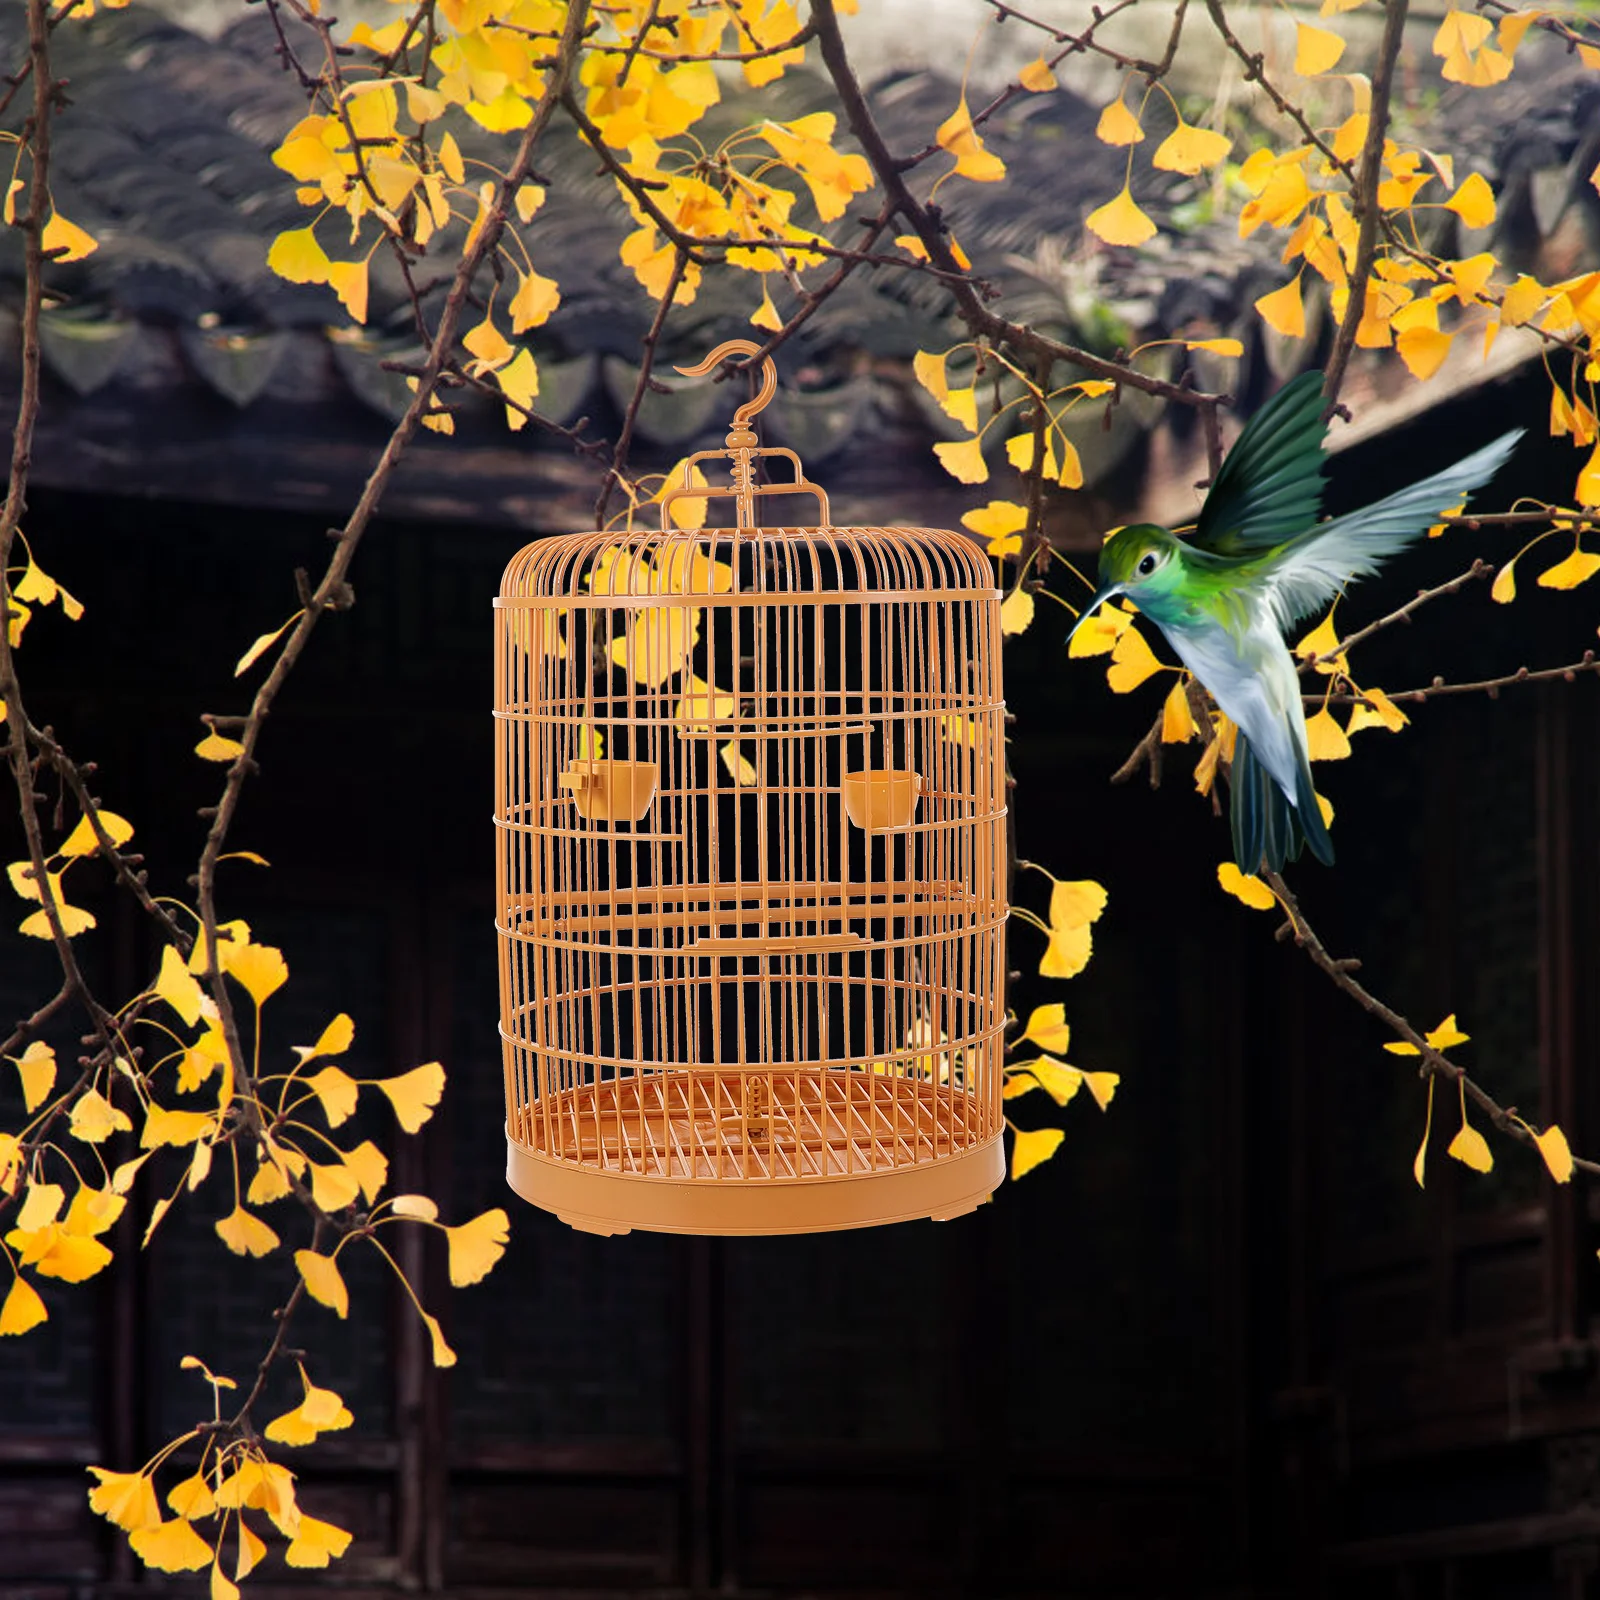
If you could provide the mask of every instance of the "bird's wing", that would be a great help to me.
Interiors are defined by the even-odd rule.
[[[1299,765],[1306,745],[1298,676],[1286,646],[1278,630],[1266,621],[1237,638],[1219,623],[1200,628],[1163,630],[1179,655],[1225,713],[1246,734],[1262,767],[1292,802],[1297,794]]]
[[[1381,561],[1421,534],[1438,516],[1487,482],[1506,460],[1524,430],[1511,431],[1450,467],[1369,506],[1308,529],[1255,568],[1280,627],[1288,627],[1332,598],[1350,579],[1372,574]]]
[[[1300,375],[1270,400],[1248,423],[1218,472],[1188,543],[1217,556],[1240,556],[1275,546],[1312,525],[1320,514],[1325,458],[1322,447],[1326,431],[1321,372],[1311,371]]]

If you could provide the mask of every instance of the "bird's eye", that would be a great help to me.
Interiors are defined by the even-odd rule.
[[[1147,577],[1153,573],[1158,563],[1157,555],[1153,552],[1146,554],[1138,563],[1137,572],[1140,577]]]

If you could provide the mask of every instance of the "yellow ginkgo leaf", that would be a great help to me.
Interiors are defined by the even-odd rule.
[[[1198,730],[1189,704],[1186,679],[1180,676],[1171,689],[1163,705],[1161,738],[1163,743],[1187,742],[1197,736]]]
[[[1498,47],[1508,55],[1514,54],[1530,26],[1545,14],[1541,9],[1531,9],[1502,15],[1498,24]]]
[[[960,519],[963,526],[988,542],[989,553],[995,555],[1015,553],[1021,546],[1020,533],[1027,525],[1028,511],[1023,505],[1006,500],[991,500],[985,506],[964,513]],[[1007,548],[996,548],[1002,544]]]
[[[330,1128],[339,1126],[353,1114],[358,1102],[359,1088],[355,1080],[336,1065],[330,1065],[304,1079],[305,1086],[315,1095],[321,1106]]]
[[[371,1140],[365,1140],[345,1155],[344,1162],[346,1168],[355,1178],[369,1205],[374,1203],[387,1180],[388,1172],[388,1159]]]
[[[326,283],[330,261],[311,227],[282,232],[276,237],[268,252],[267,263],[269,270],[288,281],[298,283]]]
[[[78,1189],[63,1221],[63,1225],[67,1232],[81,1236],[97,1236],[108,1231],[122,1214],[127,1204],[125,1197],[113,1188],[99,1189],[83,1183]]]
[[[962,483],[983,483],[989,478],[989,469],[983,455],[981,438],[974,437],[961,441],[936,443],[933,447],[934,453],[946,471]]]
[[[504,1209],[497,1207],[485,1212],[467,1223],[445,1229],[449,1245],[449,1276],[453,1286],[462,1287],[476,1283],[486,1276],[503,1254],[509,1237],[509,1218]]]
[[[244,753],[244,745],[238,741],[221,735],[213,731],[196,745],[194,753],[205,760],[220,762],[230,762]]]
[[[386,1094],[394,1108],[397,1119],[405,1132],[416,1133],[428,1119],[442,1096],[447,1075],[441,1064],[435,1061],[423,1064],[397,1077],[377,1080],[376,1086]]]
[[[1152,165],[1159,169],[1194,175],[1225,160],[1231,147],[1230,140],[1223,134],[1193,126],[1180,119],[1177,126],[1157,148],[1152,157]]]
[[[1425,1187],[1426,1159],[1431,1132],[1436,1077],[1430,1074],[1428,1080],[1427,1105],[1424,1132],[1413,1162],[1413,1176],[1419,1188]]]
[[[1002,603],[1000,610],[1001,631],[1003,635],[1015,635],[1026,631],[1033,621],[1035,612],[1035,601],[1032,594],[1019,587],[1011,592]]]
[[[1277,904],[1276,896],[1270,887],[1256,876],[1245,874],[1232,862],[1225,862],[1218,865],[1217,874],[1221,888],[1250,908],[1260,910],[1272,910]]]
[[[1254,303],[1255,308],[1267,324],[1285,337],[1300,338],[1305,336],[1306,326],[1299,276],[1278,289],[1257,298]]]
[[[56,905],[56,912],[63,932],[69,939],[94,928],[97,924],[94,915],[86,910],[68,904],[58,899]],[[42,908],[25,919],[19,926],[18,931],[27,936],[47,940],[54,936],[48,913]]]
[[[145,1565],[165,1572],[198,1571],[213,1561],[213,1547],[201,1538],[187,1519],[178,1517],[151,1527],[143,1527],[130,1534],[129,1542],[134,1552]]]
[[[15,1226],[18,1231],[32,1233],[43,1229],[56,1220],[65,1202],[65,1191],[62,1185],[35,1180],[29,1183],[25,1197],[15,1219]]]
[[[337,1392],[312,1386],[302,1370],[304,1395],[301,1403],[292,1410],[272,1420],[264,1430],[264,1437],[270,1441],[297,1447],[313,1443],[322,1432],[342,1430],[351,1426],[354,1418]]]
[[[259,1258],[271,1252],[280,1242],[277,1233],[260,1219],[237,1204],[234,1211],[214,1224],[217,1235],[233,1254]]]
[[[177,1515],[193,1520],[211,1516],[217,1507],[209,1480],[203,1472],[198,1471],[190,1477],[173,1486],[167,1496],[167,1504]]]
[[[508,305],[513,333],[520,334],[543,325],[560,305],[561,297],[560,286],[556,281],[531,270],[526,273],[519,273],[519,287]]]
[[[308,1293],[320,1303],[331,1308],[342,1319],[348,1315],[348,1290],[334,1258],[306,1249],[295,1251],[295,1263]]]
[[[1064,1131],[1058,1128],[1045,1128],[1034,1130],[1017,1130],[1015,1134],[1010,1174],[1013,1182],[1051,1158],[1064,1139]]]
[[[251,1181],[245,1197],[253,1205],[270,1204],[291,1192],[291,1186],[287,1175],[283,1170],[263,1160]]]
[[[343,1161],[335,1163],[309,1163],[309,1173],[313,1198],[317,1206],[327,1213],[338,1212],[353,1204],[360,1192],[360,1184],[356,1176]]]
[[[1124,146],[1142,141],[1145,136],[1137,117],[1127,108],[1120,96],[1103,108],[1096,126],[1096,136],[1100,141],[1112,146]]]
[[[152,1102],[148,1108],[140,1140],[140,1148],[153,1149],[168,1145],[180,1147],[194,1143],[215,1126],[215,1118],[204,1112],[168,1109]]]
[[[99,848],[98,840],[87,816],[83,816],[56,853],[64,858],[93,855]],[[101,827],[114,846],[120,847],[131,839],[135,831],[133,825],[116,813],[103,809],[97,812]]]
[[[1572,589],[1585,582],[1600,569],[1600,556],[1580,549],[1574,550],[1564,559],[1540,574],[1537,580],[1538,586],[1564,590]]]
[[[432,1358],[435,1366],[441,1368],[453,1367],[457,1360],[456,1354],[446,1341],[437,1319],[427,1312],[421,1312],[422,1317],[430,1335],[432,1350]]]
[[[1185,348],[1191,350],[1201,350],[1220,355],[1237,358],[1243,355],[1243,341],[1229,337],[1216,338],[1185,341]]]
[[[41,248],[48,253],[60,251],[52,258],[57,261],[68,262],[82,259],[98,249],[98,241],[81,228],[67,220],[57,212],[53,212],[41,235]]]
[[[1083,486],[1084,479],[1080,455],[1073,441],[1061,433],[1054,442],[1060,447],[1060,466],[1055,480],[1061,487],[1077,489]]]
[[[1339,34],[1304,23],[1296,23],[1296,53],[1293,70],[1300,76],[1316,76],[1328,71],[1337,63],[1344,53],[1345,41]]]
[[[176,949],[169,945],[163,947],[161,963],[157,979],[153,987],[154,994],[165,1002],[175,1011],[186,1026],[194,1027],[200,1019],[204,997],[199,984]]]
[[[1485,228],[1494,222],[1497,209],[1494,194],[1486,179],[1480,173],[1472,172],[1444,204],[1446,208],[1456,213],[1469,228]]]
[[[1348,671],[1347,660],[1339,648],[1340,640],[1334,627],[1333,612],[1329,611],[1316,627],[1303,636],[1294,647],[1294,655],[1304,662],[1316,658],[1316,671],[1325,675]]]
[[[1029,432],[1012,436],[1006,440],[1005,449],[1008,461],[1020,472],[1026,474],[1033,470],[1035,442],[1033,434]],[[1059,470],[1056,459],[1053,432],[1046,434],[1044,461],[1041,470],[1045,477],[1054,478]]]
[[[1578,504],[1586,508],[1600,507],[1600,443],[1597,443],[1593,452],[1576,480],[1575,492]]]
[[[1120,1083],[1120,1074],[1105,1072],[1086,1071],[1082,1073],[1083,1081],[1102,1113],[1108,1108]]]
[[[1107,670],[1107,682],[1114,693],[1128,693],[1161,669],[1162,664],[1152,651],[1142,632],[1136,627],[1129,627],[1119,635],[1112,650],[1112,661]]]
[[[776,332],[782,329],[783,321],[772,299],[765,277],[763,277],[762,300],[756,311],[748,319],[752,325],[769,332]]]
[[[281,952],[273,947],[246,943],[241,947],[225,946],[219,953],[224,971],[244,987],[258,1007],[288,980],[288,969]]]
[[[937,130],[936,139],[938,145],[956,157],[955,173],[977,182],[993,182],[1002,180],[1006,174],[1004,163],[984,146],[974,127],[964,93],[956,110]]]
[[[339,1013],[327,1025],[313,1046],[308,1047],[292,1046],[300,1066],[315,1058],[341,1054],[348,1050],[354,1038],[354,1023],[348,1014]]]
[[[213,1554],[212,1569],[209,1582],[209,1600],[239,1600],[240,1592],[237,1584],[228,1578],[222,1570],[220,1544]]]
[[[1043,1055],[1036,1059],[1018,1064],[1019,1068],[1033,1075],[1039,1083],[1058,1105],[1066,1105],[1082,1087],[1085,1075],[1077,1069],[1048,1055]]]
[[[43,1300],[29,1282],[19,1274],[14,1279],[4,1301],[0,1306],[0,1336],[23,1334],[48,1319],[48,1312]]]
[[[234,668],[234,676],[238,677],[246,671],[298,620],[302,613],[298,611],[276,629],[259,636],[239,659]]]
[[[284,1561],[290,1566],[300,1568],[326,1568],[330,1560],[342,1557],[352,1540],[351,1533],[334,1525],[303,1514],[299,1517],[295,1535],[284,1553]]]
[[[430,1197],[420,1194],[402,1194],[394,1197],[389,1203],[391,1214],[395,1216],[430,1221],[436,1220],[438,1215],[438,1206]]]
[[[1053,883],[1048,919],[1052,926],[1067,928],[1087,926],[1099,920],[1108,902],[1107,892],[1101,884],[1093,880],[1058,880]]]
[[[1047,92],[1055,89],[1057,84],[1054,74],[1044,57],[1040,55],[1022,69],[1019,75],[1019,81],[1024,88],[1035,93]]]
[[[370,284],[368,259],[352,262],[330,261],[327,271],[327,281],[353,321],[359,324],[366,324]]]
[[[1505,564],[1498,572],[1491,587],[1491,598],[1495,603],[1506,604],[1513,602],[1516,596],[1515,559]]]
[[[238,1553],[234,1576],[242,1581],[266,1555],[266,1543],[252,1531],[241,1515],[237,1520],[238,1538]]]
[[[1339,760],[1347,758],[1351,751],[1349,739],[1344,729],[1333,716],[1330,709],[1325,707],[1306,721],[1308,754],[1311,761]]]
[[[918,382],[942,405],[948,392],[948,383],[946,369],[948,354],[939,354],[918,350],[913,356],[913,373]]]
[[[1066,979],[1079,975],[1087,965],[1092,951],[1092,937],[1090,929],[1085,926],[1071,927],[1053,927],[1050,931],[1046,950],[1039,963],[1038,971],[1041,976]]]
[[[1411,326],[1399,332],[1395,340],[1395,347],[1410,372],[1421,382],[1434,375],[1443,363],[1453,343],[1453,335],[1438,329],[1424,326]]]
[[[144,1473],[121,1473],[91,1465],[87,1470],[98,1479],[97,1485],[89,1490],[88,1499],[92,1511],[130,1533],[159,1526],[162,1519],[152,1479]]]
[[[1447,1154],[1478,1172],[1487,1173],[1493,1169],[1493,1158],[1487,1143],[1480,1131],[1464,1121],[1462,1126],[1447,1148]]]
[[[1434,1050],[1443,1051],[1470,1041],[1470,1036],[1460,1030],[1455,1013],[1451,1013],[1440,1024],[1425,1035],[1426,1044]],[[1420,1050],[1410,1042],[1399,1041],[1384,1044],[1384,1049],[1397,1055],[1416,1056],[1421,1054]]]
[[[17,1068],[20,1077],[26,1111],[30,1114],[47,1098],[54,1086],[57,1074],[57,1064],[54,1050],[42,1040],[34,1039],[18,1057],[10,1058]]]
[[[69,1121],[69,1128],[74,1137],[86,1143],[102,1143],[117,1131],[131,1131],[132,1123],[127,1113],[113,1105],[98,1089],[91,1087],[82,1094],[74,1104]]]
[[[1157,231],[1156,226],[1134,201],[1126,182],[1116,197],[1090,213],[1085,220],[1085,225],[1098,237],[1110,245],[1137,246],[1152,238]]]
[[[1398,732],[1409,723],[1409,719],[1381,689],[1371,688],[1361,691],[1365,702],[1353,706],[1346,733],[1353,734],[1367,727],[1381,726],[1392,732]]]
[[[1541,1133],[1534,1134],[1533,1139],[1555,1182],[1564,1184],[1570,1181],[1575,1166],[1568,1141],[1561,1127],[1552,1124]]]
[[[1036,1044],[1042,1051],[1057,1055],[1064,1054],[1069,1047],[1070,1029],[1065,1019],[1065,1006],[1058,1003],[1034,1008],[1030,1015],[1021,1039]]]
[[[1132,615],[1117,608],[1104,606],[1090,618],[1077,627],[1070,640],[1068,648],[1069,657],[1076,658],[1095,656],[1112,652],[1123,633],[1132,626]]]

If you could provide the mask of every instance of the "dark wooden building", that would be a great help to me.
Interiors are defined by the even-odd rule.
[[[455,1215],[512,1207],[512,1246],[486,1283],[450,1292],[441,1257],[420,1246],[414,1263],[461,1359],[438,1373],[410,1308],[372,1261],[349,1260],[350,1320],[309,1307],[303,1340],[358,1419],[296,1460],[305,1504],[358,1536],[325,1581],[350,1593],[842,1600],[1381,1596],[1395,1600],[1571,1600],[1600,1584],[1600,1383],[1593,1191],[1554,1187],[1528,1154],[1500,1140],[1486,1179],[1445,1158],[1455,1108],[1441,1096],[1426,1192],[1410,1177],[1424,1094],[1364,1015],[1214,881],[1227,830],[1189,790],[1190,751],[1169,754],[1163,788],[1105,782],[1154,714],[1156,688],[1115,698],[1094,663],[1068,662],[1048,617],[1011,648],[1022,853],[1110,890],[1089,970],[1066,986],[1031,977],[1039,951],[1018,930],[1016,1007],[1066,1002],[1076,1062],[1123,1075],[1111,1112],[1016,1101],[1020,1122],[1065,1121],[1057,1159],[961,1221],[787,1240],[592,1239],[519,1205],[504,1187],[492,904],[489,603],[505,561],[527,537],[584,525],[594,475],[554,446],[467,420],[457,441],[422,445],[360,555],[353,612],[331,619],[275,712],[235,838],[275,864],[228,880],[225,906],[287,952],[292,980],[268,1010],[275,1047],[311,1040],[337,1009],[355,1017],[358,1077],[442,1059],[451,1090],[416,1140],[371,1113],[399,1189],[425,1189]],[[135,821],[157,885],[181,891],[217,780],[191,756],[201,712],[237,709],[229,673],[243,643],[294,609],[293,568],[316,568],[396,404],[371,350],[326,335],[327,305],[268,278],[259,255],[282,192],[265,154],[295,101],[245,26],[211,44],[132,11],[96,19],[100,44],[74,67],[85,110],[63,125],[64,192],[108,239],[53,322],[29,536],[88,609],[81,625],[37,619],[24,656],[34,712],[101,769],[105,801]],[[1499,1097],[1598,1151],[1596,953],[1600,951],[1600,689],[1592,678],[1419,706],[1404,736],[1367,732],[1323,784],[1336,806],[1337,870],[1301,869],[1306,910],[1334,949],[1420,1025],[1455,1010],[1473,1039],[1462,1055]],[[87,1462],[132,1467],[204,1408],[184,1353],[240,1376],[258,1358],[280,1290],[219,1248],[206,1193],[138,1252],[141,1216],[124,1219],[116,1264],[87,1287],[50,1294],[50,1323],[0,1348],[0,1593],[46,1600],[189,1589],[140,1567],[86,1504]],[[967,504],[926,461],[932,423],[899,373],[940,313],[870,286],[791,361],[775,418],[847,517],[952,522]],[[1482,587],[1365,649],[1360,667],[1389,690],[1574,659],[1594,637],[1588,598],[1536,590],[1502,610]],[[1522,371],[1343,454],[1333,496],[1346,506],[1434,468],[1541,403],[1539,374]],[[603,272],[552,334],[551,383],[563,418],[612,415],[637,329],[618,321]],[[103,894],[85,957],[110,993],[131,993],[151,966],[149,936],[126,904]],[[1501,546],[1488,535],[1449,534],[1357,592],[1363,616]],[[723,389],[646,406],[646,448],[665,465],[722,416]],[[0,930],[0,1013],[22,1014],[49,983],[49,950]],[[1135,436],[1063,533],[1132,504],[1161,428]],[[1569,452],[1531,441],[1507,494],[1571,473]],[[184,101],[127,81],[132,58],[183,78]],[[1017,133],[1041,143],[1075,128],[1070,104]],[[169,204],[192,236],[132,225]],[[274,1558],[256,1594],[305,1581]],[[887,116],[918,93],[909,79],[884,91]],[[1257,392],[1274,354],[1251,347]]]

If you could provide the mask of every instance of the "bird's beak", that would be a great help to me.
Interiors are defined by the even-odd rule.
[[[1069,646],[1076,633],[1094,614],[1102,604],[1123,592],[1123,584],[1112,583],[1101,587],[1084,607],[1068,636],[1067,642]]]

